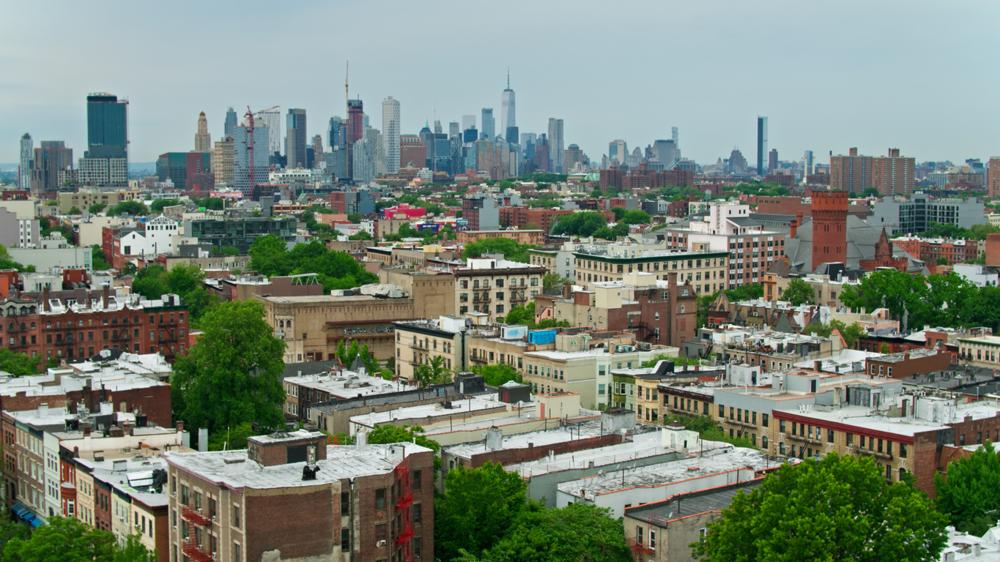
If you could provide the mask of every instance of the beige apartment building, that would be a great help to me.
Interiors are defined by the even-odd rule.
[[[74,207],[85,212],[91,205],[100,204],[110,207],[127,200],[141,200],[141,193],[137,190],[126,190],[104,191],[93,189],[83,189],[75,192],[59,192],[57,196],[57,206],[60,213],[68,213]]]
[[[631,253],[624,252],[599,254],[575,252],[576,282],[589,287],[594,282],[624,281],[627,274],[637,272],[653,273],[658,280],[667,280],[670,273],[677,273],[679,283],[689,283],[699,295],[710,294],[728,287],[728,252],[687,252],[647,251]]]
[[[491,322],[501,318],[515,306],[523,305],[533,300],[542,290],[542,278],[548,272],[544,268],[524,263],[514,262],[501,258],[478,258],[467,260],[466,266],[455,269],[454,274],[456,282],[455,297],[455,306],[459,315],[474,311],[486,314]]]
[[[453,372],[465,371],[467,367],[466,360],[466,320],[460,317],[442,316],[435,320],[421,320],[395,322],[395,359],[396,375],[402,380],[413,381],[415,368],[441,356],[445,368]]]

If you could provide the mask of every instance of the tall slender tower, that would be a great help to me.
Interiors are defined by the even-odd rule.
[[[767,135],[767,116],[757,116],[757,154],[756,167],[758,176],[764,176],[766,171],[767,158],[768,150],[767,146],[768,142]]]
[[[305,109],[297,108],[289,108],[286,117],[286,156],[287,160],[286,165],[287,168],[303,168],[307,166],[306,149],[306,113]]]
[[[18,188],[25,190],[31,190],[31,174],[33,153],[34,149],[33,144],[33,140],[29,133],[24,133],[20,140],[20,155],[18,173]]]
[[[482,108],[481,115],[481,139],[492,139],[495,135],[495,121],[492,108]]]
[[[551,165],[550,171],[557,173],[564,173],[564,120],[560,118],[549,118],[548,125],[549,158]]]
[[[207,152],[211,151],[211,139],[208,130],[206,114],[202,111],[199,115],[197,125],[197,131],[194,140],[194,150],[197,152]]]
[[[398,173],[400,165],[400,106],[399,101],[390,96],[383,101],[382,108],[382,138],[384,146],[383,151],[385,156],[386,172],[390,174]]]
[[[238,123],[238,119],[235,110],[231,107],[229,107],[226,112],[224,126],[224,137],[228,137],[231,138],[235,136]]]
[[[507,77],[507,87],[502,91],[501,108],[501,118],[500,131],[509,143],[518,143],[518,137],[516,123],[516,110],[515,93],[510,87],[510,75],[508,68]]]

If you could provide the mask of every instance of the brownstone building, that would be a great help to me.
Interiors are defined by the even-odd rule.
[[[319,560],[348,559],[360,562],[432,560],[433,556],[433,482],[434,476],[433,451],[417,445],[406,443],[387,445],[327,446],[324,433],[302,431],[250,437],[248,450],[200,453],[171,453],[166,456],[168,466],[171,560],[187,560],[230,562],[263,560]]]
[[[946,351],[934,349],[925,349],[907,350],[899,353],[870,357],[866,360],[866,372],[872,376],[885,376],[898,379],[907,379],[915,375],[947,370],[952,362],[952,355]]]

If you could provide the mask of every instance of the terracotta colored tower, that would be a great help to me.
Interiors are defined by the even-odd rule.
[[[847,229],[846,225],[848,210],[848,193],[843,191],[813,191],[812,196],[811,210],[812,220],[812,262],[811,267],[814,272],[818,265],[828,262],[837,262],[846,264],[847,258]]]

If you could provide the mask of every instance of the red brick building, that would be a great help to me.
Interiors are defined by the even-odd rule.
[[[106,289],[101,298],[81,303],[50,298],[48,291],[43,292],[39,301],[0,301],[0,340],[11,350],[44,360],[52,359],[75,360],[93,357],[103,349],[115,349],[139,354],[160,353],[170,360],[187,351],[188,313],[177,295],[164,295],[162,300],[150,301],[140,300],[136,294],[128,301],[121,301]]]
[[[615,167],[600,170],[600,185],[602,189],[614,188],[618,189],[650,187],[688,186],[694,185],[694,172],[679,169],[669,170],[653,170],[642,164],[637,169],[628,171]]]
[[[848,193],[843,191],[815,191],[812,195],[811,211],[812,217],[812,258],[811,269],[815,270],[820,264],[833,262],[840,263],[847,263],[847,227]]]
[[[541,208],[534,208],[518,206],[499,207],[499,222],[502,227],[516,227],[520,229],[536,228],[548,233],[559,218],[573,212],[572,210]]]
[[[434,494],[433,451],[413,444],[341,446],[327,446],[324,433],[302,431],[250,437],[248,451],[167,454],[170,520],[178,523],[169,529],[171,560],[213,560],[221,562],[260,560],[266,555],[275,559],[349,559],[360,562],[432,560],[433,556]]]
[[[932,271],[938,265],[953,265],[957,263],[970,263],[978,257],[978,245],[975,240],[949,239],[923,239],[915,237],[893,238],[891,242],[895,247],[902,249],[915,258],[924,261]]]

